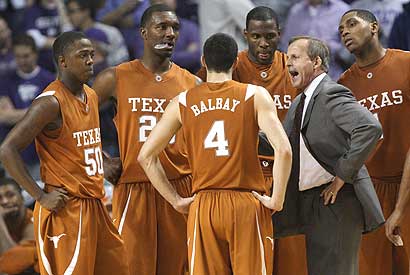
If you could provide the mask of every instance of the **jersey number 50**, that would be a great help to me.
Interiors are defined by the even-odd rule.
[[[89,148],[84,150],[85,159],[85,163],[88,165],[85,169],[88,176],[94,176],[98,171],[98,174],[102,174],[104,173],[103,166],[103,161],[101,149],[100,147],[96,147],[94,148]]]
[[[206,149],[215,148],[216,150],[215,152],[216,156],[229,156],[228,144],[228,140],[226,139],[225,134],[224,121],[220,120],[214,122],[206,137],[204,141],[204,148]]]

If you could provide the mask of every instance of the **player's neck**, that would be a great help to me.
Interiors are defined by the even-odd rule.
[[[219,72],[221,73],[213,72],[209,72],[208,70],[207,75],[207,81],[205,82],[217,83],[226,82],[224,81],[232,80],[232,74],[231,72],[225,73],[227,72]]]
[[[61,73],[58,77],[58,78],[71,93],[75,96],[81,99],[84,97],[84,90],[83,83],[80,82],[74,79],[68,75],[61,75]]]
[[[150,71],[155,74],[162,74],[168,71],[171,67],[171,63],[169,58],[165,58],[157,56],[149,55],[144,53],[143,57],[141,58],[141,62],[145,68],[146,68]]]
[[[356,54],[355,53],[356,61],[357,65],[360,67],[365,67],[375,63],[384,57],[386,53],[386,49],[378,42],[374,42],[376,43],[371,43],[361,51]]]

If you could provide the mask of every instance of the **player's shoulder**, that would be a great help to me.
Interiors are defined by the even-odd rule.
[[[397,49],[389,49],[391,48],[387,49],[387,53],[390,54],[391,58],[397,60],[406,64],[409,64],[410,60],[410,51],[408,51]]]
[[[138,59],[133,59],[135,60],[128,61],[121,63],[118,65],[114,67],[111,67],[114,72],[127,72],[134,71],[137,66],[140,62]]]

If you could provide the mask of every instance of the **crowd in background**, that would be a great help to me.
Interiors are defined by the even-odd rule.
[[[135,58],[140,58],[143,52],[143,43],[139,33],[139,25],[143,11],[151,4],[164,3],[175,9],[180,21],[179,38],[172,57],[172,61],[195,74],[201,66],[200,59],[202,45],[206,38],[217,32],[229,33],[236,39],[240,50],[247,50],[246,42],[243,36],[246,14],[255,6],[264,5],[273,9],[278,15],[281,26],[280,50],[285,51],[291,37],[297,35],[309,35],[323,40],[329,45],[332,56],[329,75],[336,80],[354,61],[352,56],[341,43],[338,32],[339,20],[346,11],[353,8],[368,9],[376,15],[382,28],[380,35],[383,46],[410,51],[410,1],[406,0],[242,0],[53,0],[0,0],[0,144],[16,122],[20,120],[33,100],[55,77],[55,67],[52,60],[52,45],[56,37],[61,33],[68,30],[78,30],[84,32],[94,45],[95,49],[94,66],[95,75],[107,68]],[[100,116],[104,151],[112,156],[118,156],[118,148],[116,132],[112,119],[115,114],[115,107],[111,104],[101,107]],[[23,152],[22,156],[34,178],[40,182],[39,163],[33,143]],[[0,163],[0,179],[5,176]],[[31,202],[26,199],[26,204]]]

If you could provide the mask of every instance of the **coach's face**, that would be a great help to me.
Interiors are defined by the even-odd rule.
[[[93,75],[93,68],[94,60],[93,62],[94,54],[94,49],[92,44],[89,39],[84,38],[74,42],[72,45],[67,48],[64,54],[62,61],[62,65],[65,71],[73,76],[82,83],[87,83]]]
[[[256,63],[265,65],[267,64],[271,64],[273,60],[274,52],[276,51],[280,36],[280,32],[277,25],[274,20],[268,20],[264,21],[260,20],[250,20],[248,24],[248,28],[244,30],[244,34],[246,39],[248,43],[248,53],[251,60]]]
[[[295,41],[289,45],[287,53],[287,67],[291,78],[292,86],[300,90],[304,90],[310,83],[315,77],[315,69],[318,67],[315,61],[310,59],[307,52],[308,48],[308,40],[304,39],[300,39]]]
[[[166,11],[162,12],[153,12],[151,19],[147,24],[145,28],[141,28],[141,36],[145,41],[144,45],[149,47],[152,51],[160,56],[167,57],[171,57],[179,34],[179,27],[180,29],[179,21],[175,13],[170,11]]]
[[[378,24],[375,22],[371,23],[359,17],[356,12],[349,12],[342,17],[339,26],[339,33],[342,41],[345,46],[350,52],[354,54],[354,53],[362,50],[363,46],[369,43],[369,42],[374,36],[378,34]]]

